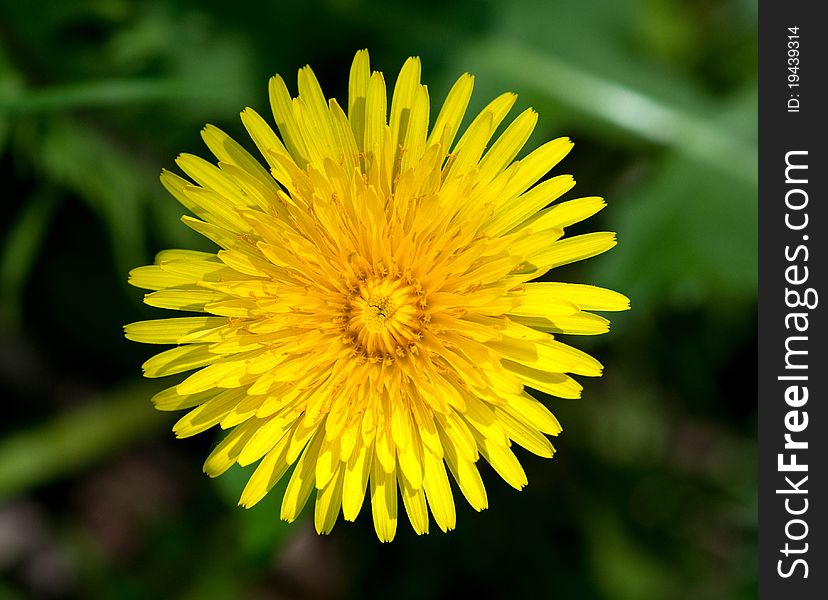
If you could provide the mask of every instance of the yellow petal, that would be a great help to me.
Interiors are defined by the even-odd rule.
[[[479,169],[480,184],[484,184],[489,182],[504,170],[513,160],[529,138],[537,122],[538,115],[533,109],[527,109],[516,118],[506,129],[492,146],[480,162]]]
[[[256,415],[258,408],[262,402],[262,397],[252,396],[248,394],[246,397],[242,398],[238,404],[223,417],[219,424],[222,429],[227,429],[246,422],[252,422],[256,423],[258,428],[262,421],[258,419],[251,418]]]
[[[376,146],[384,142],[386,125],[387,93],[384,79],[381,73],[375,71],[370,78],[366,99],[364,143],[365,153],[373,153]]]
[[[626,296],[611,290],[590,285],[552,282],[538,282],[526,284],[522,294],[534,302],[539,303],[546,301],[554,302],[562,300],[572,303],[582,310],[609,311],[621,311],[630,309],[630,301]]]
[[[400,486],[403,503],[413,529],[419,536],[428,533],[428,523],[429,525],[427,504],[423,488],[415,488],[403,477],[398,477],[398,482]]]
[[[177,392],[176,385],[154,395],[151,400],[157,410],[168,411],[181,410],[194,407],[210,399],[216,395],[216,390],[210,390],[196,394],[190,394],[182,395]]]
[[[454,529],[456,525],[456,517],[454,501],[444,464],[442,459],[435,456],[430,450],[426,449],[424,453],[424,489],[428,503],[438,527],[444,532]]]
[[[491,112],[484,112],[474,121],[458,143],[458,147],[452,155],[452,159],[448,167],[446,179],[452,178],[457,179],[467,174],[469,170],[476,166],[496,126],[493,121],[493,116]],[[445,193],[445,197],[459,202],[464,199],[462,194]]]
[[[132,269],[129,273],[129,284],[142,289],[158,290],[190,284],[190,279],[166,271],[157,265],[149,265]]]
[[[507,401],[507,406],[503,409],[508,411],[516,417],[531,423],[542,432],[551,435],[558,435],[562,430],[561,425],[551,412],[540,402],[524,391],[522,394],[510,396]]]
[[[338,159],[339,151],[333,129],[327,100],[315,75],[309,65],[299,69],[298,78],[299,99],[302,106],[301,118],[298,122],[303,132],[306,145],[310,150],[311,144],[316,144],[320,150],[318,159],[314,161],[317,166],[321,165],[325,157]],[[298,114],[295,109],[298,103],[294,102],[294,114]]]
[[[341,154],[340,156],[335,157],[337,163],[341,162],[345,173],[352,173],[355,168],[359,165],[358,156],[359,151],[353,131],[347,117],[335,99],[329,99],[329,105],[334,133],[337,145]]]
[[[439,430],[441,434],[445,434],[445,438],[441,436],[444,448],[447,440],[452,443],[458,454],[473,462],[477,460],[478,456],[477,448],[472,431],[466,424],[464,420],[453,411],[451,411],[445,415],[435,415],[437,421],[441,426]]]
[[[474,77],[467,73],[463,73],[457,80],[449,92],[442,106],[426,144],[428,146],[438,143],[444,155],[449,151],[461,124],[470,100],[474,84]]]
[[[472,168],[476,166],[494,132],[516,101],[517,97],[514,93],[504,93],[490,102],[472,122],[455,147],[452,151],[453,161],[449,167],[446,178],[462,176]]]
[[[241,216],[239,211],[240,205],[235,204],[220,192],[210,189],[187,184],[183,188],[182,193],[193,205],[203,209],[205,220],[216,225],[241,234],[249,232],[252,226]]]
[[[446,451],[445,458],[451,472],[458,484],[463,494],[469,503],[475,510],[480,511],[488,507],[488,503],[486,491],[478,470],[473,462],[468,460],[454,452],[452,443],[445,443],[444,447]]]
[[[539,456],[547,458],[551,458],[554,453],[554,448],[547,438],[535,427],[530,424],[526,419],[510,410],[502,407],[497,407],[494,409],[502,426],[510,438],[523,447]]]
[[[551,244],[547,250],[531,257],[532,263],[538,266],[539,270],[545,271],[550,269],[598,255],[614,247],[617,243],[615,234],[611,232],[596,232],[563,239]]]
[[[563,228],[583,220],[595,214],[607,205],[601,197],[585,197],[556,204],[540,212],[520,225],[520,229],[527,228],[537,231],[552,228]]]
[[[286,436],[268,452],[259,464],[249,479],[240,497],[239,504],[247,508],[251,507],[258,503],[279,480],[284,476],[290,465],[285,459],[288,435]]]
[[[484,402],[472,395],[469,395],[466,400],[467,409],[462,418],[482,435],[494,443],[497,443],[501,445],[508,446],[508,439],[495,414],[491,408]]]
[[[373,449],[358,443],[357,448],[346,465],[343,486],[343,498],[342,502],[343,516],[347,521],[353,521],[359,513],[364,500],[365,492],[370,470],[369,462],[373,456]]]
[[[256,423],[245,423],[228,433],[225,437],[213,450],[204,462],[203,469],[206,474],[210,477],[216,477],[227,471],[230,467],[234,465],[239,454],[246,442],[256,429]]]
[[[518,337],[519,333],[514,336],[504,336],[501,341],[488,344],[498,351],[509,363],[508,367],[506,361],[502,364],[511,370],[514,363],[519,363],[526,366],[552,373],[572,373],[589,376],[600,376],[603,367],[600,362],[589,355],[563,343],[557,341],[550,335],[525,327],[529,335]],[[517,332],[522,331],[517,327],[524,327],[517,323],[510,323],[511,330]]]
[[[427,88],[420,85],[415,93],[406,129],[403,133],[402,145],[404,149],[401,161],[401,172],[416,168],[422,159],[426,149],[426,144],[429,116],[429,98]]]
[[[292,100],[294,116],[305,143],[309,165],[317,169],[321,168],[326,158],[336,158],[339,152],[329,118],[326,114],[323,119],[309,104],[304,96]],[[327,104],[324,109],[327,111]]]
[[[547,173],[568,154],[574,145],[569,138],[563,137],[547,142],[539,147],[517,163],[517,169],[514,175],[510,180],[504,196],[508,198],[522,193]]]
[[[392,472],[396,464],[396,449],[391,435],[382,424],[378,424],[377,429],[375,451],[377,461],[382,464],[386,472]]]
[[[553,296],[537,288],[531,288],[527,287],[515,294],[520,304],[509,311],[509,317],[520,316],[533,316],[551,318],[555,317],[570,316],[579,312],[579,308],[566,297],[561,295]]]
[[[269,93],[272,112],[279,131],[292,159],[299,168],[303,168],[307,165],[309,157],[303,136],[294,116],[292,99],[281,76],[275,75],[269,80]]]
[[[369,83],[371,76],[369,55],[367,50],[361,50],[356,53],[350,70],[348,108],[348,118],[359,152],[364,150],[365,129],[366,121],[366,107]]]
[[[191,375],[177,386],[179,393],[184,394],[192,394],[219,387],[239,387],[246,373],[247,355],[224,357],[210,365]]]
[[[331,532],[337,519],[341,505],[344,474],[345,469],[340,463],[340,466],[325,488],[317,491],[314,520],[316,530],[318,534],[327,534]]]
[[[158,344],[176,344],[185,336],[200,332],[211,331],[226,324],[227,320],[220,317],[182,317],[180,318],[160,319],[136,322],[125,326],[125,334],[128,339],[139,342]]]
[[[610,321],[593,313],[580,312],[572,315],[551,315],[544,317],[535,317],[515,316],[514,321],[547,332],[580,335],[596,335],[606,333],[609,329]]]
[[[423,473],[422,468],[423,457],[422,456],[422,442],[418,431],[412,420],[408,424],[410,431],[410,442],[406,448],[398,450],[398,457],[399,469],[406,482],[414,489],[420,489],[422,486]]]
[[[233,248],[238,242],[240,236],[218,225],[184,215],[181,219],[183,223],[192,229],[215,243],[222,248]]]
[[[290,187],[291,178],[283,166],[282,161],[274,159],[275,155],[289,161],[293,160],[285,147],[271,128],[256,111],[248,107],[240,114],[243,124],[251,138],[271,168],[271,172],[276,179],[286,187]]]
[[[207,290],[181,289],[169,289],[147,294],[144,298],[144,302],[150,306],[175,310],[179,310],[195,312],[205,312],[205,306],[214,303],[224,300],[227,296],[218,292]]]
[[[176,164],[201,187],[216,192],[217,196],[221,197],[223,202],[230,206],[245,206],[244,199],[240,188],[218,168],[203,158],[187,153],[183,153],[176,158]]]
[[[305,419],[301,419],[294,431],[287,452],[287,460],[292,463],[299,455],[299,454],[313,436],[324,438],[324,435],[320,436],[316,435],[319,429],[319,422],[309,422]],[[315,463],[322,441],[320,439],[315,442],[315,449],[313,453],[313,459],[314,463],[311,467],[314,473],[315,479]]]
[[[239,172],[250,176],[265,190],[275,195],[278,188],[270,173],[237,142],[220,129],[212,125],[206,125],[202,131],[202,137],[211,151],[221,163],[237,167]],[[267,208],[267,204],[260,202],[254,202],[263,208]]]
[[[489,462],[498,474],[510,485],[516,489],[520,490],[527,485],[528,481],[524,471],[518,460],[509,448],[496,444],[484,439],[480,439],[480,450],[485,459]]]
[[[538,184],[524,194],[511,198],[503,196],[487,228],[492,234],[498,235],[513,229],[534,215],[541,209],[561,196],[574,187],[575,181],[571,175],[560,175],[549,179]]]
[[[144,372],[144,376],[152,378],[175,374],[205,366],[221,359],[221,356],[210,353],[204,344],[180,346],[160,353],[147,360],[142,366]]]
[[[286,489],[281,506],[281,519],[290,522],[295,520],[303,508],[314,486],[314,478],[315,462],[324,436],[316,435],[305,448],[296,466]]]
[[[341,462],[339,459],[339,439],[335,438],[332,440],[324,439],[316,462],[315,473],[315,485],[317,489],[323,489],[327,487],[336,473],[338,472]]]
[[[274,416],[267,419],[257,419],[259,426],[239,455],[238,461],[241,466],[246,466],[253,463],[272,451],[273,447],[283,446],[287,449],[287,441],[279,444],[293,429],[297,416],[291,413],[283,416]]]
[[[582,386],[570,377],[562,373],[549,372],[532,368],[506,359],[501,362],[506,369],[514,374],[527,386],[561,398],[572,399],[580,398]]]
[[[396,81],[393,93],[389,121],[392,137],[392,143],[397,147],[402,145],[414,103],[415,98],[420,87],[421,64],[419,57],[409,57],[403,65]]]
[[[219,423],[226,414],[244,398],[244,390],[238,389],[232,389],[220,393],[213,398],[188,413],[174,425],[173,430],[179,438],[189,437],[206,430]]]
[[[380,542],[391,542],[396,534],[397,514],[397,478],[395,472],[387,473],[377,455],[372,462],[370,481],[371,486],[371,502],[374,527]]]

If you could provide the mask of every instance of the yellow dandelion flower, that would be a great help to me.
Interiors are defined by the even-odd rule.
[[[383,74],[370,71],[368,51],[359,51],[351,67],[347,111],[323,93],[309,66],[298,71],[298,97],[293,98],[279,75],[269,81],[270,101],[279,136],[254,109],[246,108],[240,118],[269,169],[216,127],[208,125],[201,132],[218,165],[185,153],[175,161],[190,180],[163,170],[160,181],[195,216],[183,216],[184,223],[221,247],[216,254],[174,249],[158,253],[155,264],[132,270],[129,283],[148,290],[145,303],[199,315],[139,322],[126,326],[126,337],[138,342],[177,345],[149,359],[142,367],[147,378],[195,372],[152,399],[158,410],[192,409],[173,426],[178,437],[191,436],[217,425],[230,431],[206,459],[204,472],[216,477],[232,466],[258,463],[243,492],[239,504],[252,507],[293,467],[282,502],[281,519],[295,520],[314,490],[316,531],[330,533],[339,515],[354,521],[368,491],[378,539],[392,541],[397,527],[399,497],[415,532],[429,531],[429,511],[442,531],[455,528],[455,507],[448,472],[473,509],[487,508],[487,494],[476,463],[482,456],[507,483],[520,490],[528,480],[511,447],[513,442],[540,456],[552,457],[554,450],[547,437],[562,431],[557,419],[526,388],[565,398],[579,398],[582,387],[570,375],[599,376],[603,367],[594,358],[556,339],[554,333],[599,334],[608,331],[608,320],[589,312],[625,310],[630,304],[622,294],[588,285],[532,281],[554,268],[602,253],[616,244],[613,232],[564,237],[564,228],[597,213],[605,204],[601,198],[589,197],[550,204],[575,186],[572,176],[561,175],[536,183],[573,148],[569,138],[554,139],[515,162],[538,120],[534,110],[523,111],[490,143],[517,98],[509,92],[492,100],[455,142],[473,89],[473,76],[464,73],[454,85],[430,128],[428,88],[420,83],[420,59],[408,58],[398,76],[389,108]]]

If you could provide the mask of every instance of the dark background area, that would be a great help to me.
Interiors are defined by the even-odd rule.
[[[301,3],[93,0],[29,3],[0,0],[0,390],[5,414],[0,422],[0,598],[431,598],[740,599],[756,595],[756,331],[756,8],[748,0],[424,1],[331,0]],[[483,466],[491,508],[478,515],[459,499],[457,531],[417,538],[403,522],[392,545],[378,544],[366,505],[355,525],[340,521],[331,536],[316,537],[310,518],[289,526],[278,520],[280,489],[250,511],[234,506],[248,473],[240,467],[213,481],[199,472],[215,434],[177,441],[169,430],[178,416],[154,411],[148,399],[159,384],[140,379],[140,365],[154,349],[123,340],[122,324],[169,314],[141,305],[141,292],[126,285],[126,273],[166,247],[211,249],[178,221],[182,209],[160,186],[157,173],[183,151],[206,155],[197,133],[206,121],[218,125],[250,148],[237,113],[248,105],[267,115],[267,78],[278,71],[291,84],[299,67],[310,62],[328,95],[344,99],[351,58],[362,47],[370,48],[372,65],[392,81],[407,55],[420,55],[435,113],[453,80],[465,70],[477,75],[470,115],[503,90],[521,94],[513,115],[530,105],[541,113],[530,146],[567,134],[576,148],[555,172],[574,174],[579,183],[570,196],[603,195],[610,206],[575,232],[610,228],[621,243],[607,255],[559,271],[561,280],[593,283],[622,291],[632,299],[633,311],[613,316],[613,331],[606,336],[567,340],[597,356],[607,367],[604,378],[586,381],[583,400],[548,399],[564,428],[552,462],[518,451],[531,483],[518,494]]]

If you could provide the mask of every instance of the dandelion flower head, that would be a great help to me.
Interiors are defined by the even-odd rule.
[[[154,344],[176,344],[142,365],[147,378],[194,372],[152,399],[158,410],[189,410],[173,427],[179,437],[191,436],[216,426],[229,431],[204,462],[205,473],[216,477],[235,465],[256,465],[239,501],[246,508],[259,502],[280,479],[287,477],[280,518],[293,521],[313,494],[315,527],[320,534],[330,532],[339,516],[354,521],[368,496],[378,539],[392,541],[402,507],[416,533],[427,533],[431,516],[441,531],[455,528],[456,516],[450,476],[474,510],[489,505],[477,461],[484,458],[508,484],[520,490],[528,480],[512,448],[516,444],[544,458],[555,452],[547,436],[561,432],[559,422],[531,390],[563,398],[579,398],[582,387],[572,376],[600,376],[599,361],[556,338],[558,334],[599,334],[608,331],[608,320],[589,311],[625,310],[630,304],[622,294],[589,285],[534,280],[557,267],[602,253],[616,244],[613,232],[564,237],[564,229],[604,208],[604,200],[592,196],[554,203],[575,185],[570,174],[541,179],[573,148],[569,138],[554,139],[515,161],[538,121],[534,110],[523,111],[493,139],[517,98],[511,92],[496,97],[459,133],[473,87],[473,76],[464,73],[455,83],[433,122],[419,58],[407,59],[395,83],[389,108],[384,75],[370,69],[368,51],[359,51],[351,66],[347,107],[327,99],[309,66],[298,71],[298,97],[293,98],[279,75],[269,81],[270,102],[278,133],[251,107],[241,113],[242,122],[267,166],[215,126],[205,126],[201,135],[218,163],[184,153],[175,162],[188,179],[163,170],[161,182],[192,214],[181,220],[219,246],[216,253],[169,249],[158,254],[154,265],[133,269],[129,283],[147,290],[146,304],[196,315],[137,322],[125,327],[128,339]]]

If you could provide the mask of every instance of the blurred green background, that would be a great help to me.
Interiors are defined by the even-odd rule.
[[[751,0],[427,1],[332,0],[298,3],[191,0],[87,0],[32,3],[0,0],[0,224],[0,388],[5,412],[0,427],[0,598],[435,598],[738,599],[756,597],[755,353],[756,349],[756,6]],[[560,135],[572,136],[577,147],[555,173],[573,173],[580,182],[571,195],[604,195],[610,206],[578,231],[608,228],[619,233],[620,245],[608,254],[554,273],[562,280],[596,283],[626,292],[634,310],[614,316],[610,335],[570,340],[600,358],[608,368],[602,380],[586,380],[584,400],[548,402],[565,427],[552,462],[519,451],[531,484],[518,494],[483,467],[491,508],[478,515],[459,500],[457,531],[417,538],[404,521],[393,545],[378,544],[366,505],[355,525],[339,521],[331,537],[317,537],[309,519],[289,527],[278,520],[278,491],[249,512],[234,506],[246,475],[240,468],[214,481],[200,473],[201,462],[217,439],[211,433],[176,441],[169,429],[178,416],[154,412],[148,399],[158,385],[140,379],[140,365],[153,349],[123,340],[122,324],[168,314],[141,305],[141,292],[126,285],[126,273],[166,247],[210,248],[178,221],[182,209],[161,187],[156,176],[181,151],[207,155],[197,132],[208,120],[245,141],[238,112],[248,105],[267,115],[266,78],[279,71],[291,83],[298,67],[310,62],[328,94],[344,99],[351,58],[368,46],[374,66],[393,79],[406,56],[420,54],[434,104],[441,101],[453,80],[466,69],[477,76],[473,110],[506,89],[520,93],[517,109],[533,106],[541,115],[531,146]]]

